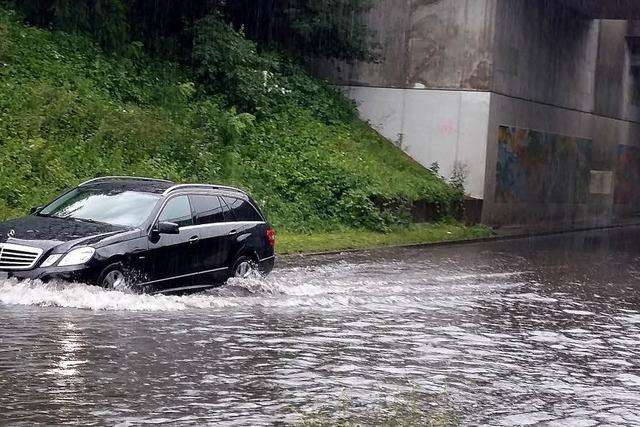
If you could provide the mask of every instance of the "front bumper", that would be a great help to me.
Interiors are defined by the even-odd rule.
[[[80,266],[58,267],[37,268],[30,270],[14,270],[2,271],[2,273],[7,273],[9,278],[14,278],[18,280],[39,280],[43,282],[58,281],[85,283],[92,283],[96,277],[96,273],[90,268],[85,265],[78,265]]]

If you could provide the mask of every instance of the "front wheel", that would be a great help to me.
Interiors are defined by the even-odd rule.
[[[231,271],[231,277],[246,279],[256,274],[258,270],[256,263],[250,258],[246,256],[240,256],[236,261]]]
[[[124,270],[121,264],[114,264],[107,267],[101,274],[98,279],[98,285],[108,290],[122,290],[127,289],[128,285]]]

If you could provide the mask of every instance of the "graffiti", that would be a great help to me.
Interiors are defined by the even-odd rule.
[[[592,141],[584,139],[509,127],[500,126],[499,130],[495,201],[505,203],[515,202],[530,203],[586,203],[589,194],[592,157]]]
[[[640,192],[640,149],[636,147],[624,145],[619,145],[617,149],[614,200],[616,204],[627,204],[634,203],[637,199]]]

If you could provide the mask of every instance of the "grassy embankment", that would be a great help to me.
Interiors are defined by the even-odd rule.
[[[306,234],[283,232],[278,234],[278,252],[282,254],[311,253],[317,252],[375,248],[389,246],[406,245],[485,238],[493,235],[490,229],[482,226],[468,227],[455,223],[443,223],[433,224],[417,224],[397,229],[384,233],[360,230],[336,232],[318,232],[311,234]]]
[[[406,157],[357,118],[353,105],[330,87],[306,74],[301,68],[282,56],[258,53],[253,43],[214,18],[200,29],[192,68],[148,58],[139,44],[132,44],[118,52],[104,53],[88,37],[26,27],[17,14],[0,6],[0,220],[20,215],[86,178],[104,175],[136,175],[166,178],[179,182],[212,182],[240,186],[255,196],[280,234],[280,249],[286,252],[317,251],[483,236],[488,233],[486,229],[447,225],[409,226],[410,203],[421,198],[442,207],[443,220],[461,200],[462,194]]]

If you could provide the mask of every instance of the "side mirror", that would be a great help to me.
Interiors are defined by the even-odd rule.
[[[180,233],[180,228],[178,224],[170,222],[159,222],[154,229],[154,231],[158,234],[171,234],[176,235]]]
[[[37,214],[44,208],[42,207],[32,207],[30,210],[30,214],[35,215],[33,214]]]

